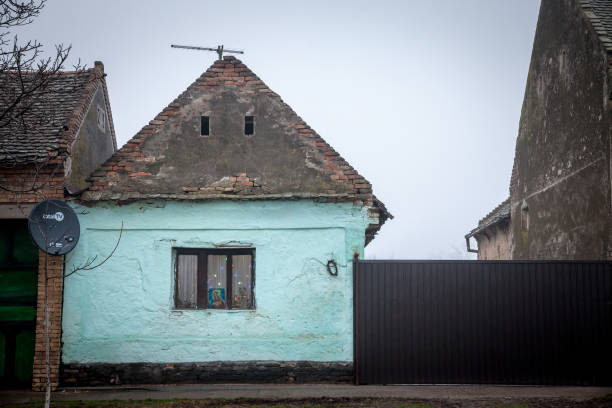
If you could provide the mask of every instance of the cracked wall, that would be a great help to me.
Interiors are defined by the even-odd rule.
[[[67,167],[66,182],[66,188],[72,193],[77,193],[87,188],[88,184],[86,178],[114,153],[114,149],[111,126],[102,87],[98,88],[90,104],[82,124],[79,130],[76,138],[71,148],[71,154],[66,160],[70,163]],[[99,118],[99,109],[103,112],[102,118]],[[101,123],[97,122],[101,119]]]
[[[119,247],[109,262],[97,269],[72,275],[65,282],[62,362],[69,363],[191,362],[251,360],[316,361],[352,361],[352,257],[354,252],[363,253],[365,230],[369,222],[367,210],[351,203],[320,203],[305,200],[301,201],[213,202],[170,202],[138,203],[122,206],[99,204],[80,213],[81,239],[66,265],[68,271],[94,255],[103,258],[113,249],[123,220],[124,232]],[[207,248],[226,243],[251,243],[255,250],[255,310],[173,310],[174,278],[173,247]],[[331,276],[324,266],[329,259],[337,260],[339,273],[337,277]]]
[[[609,108],[606,52],[577,0],[542,0],[523,105],[510,190],[511,199],[512,259],[607,259],[610,245],[610,117]],[[522,220],[526,216],[521,211],[528,211],[529,219],[528,228]]]
[[[507,260],[511,259],[511,249],[512,235],[509,223],[505,222],[499,225],[495,225],[480,233],[474,236],[478,244],[478,260]]]

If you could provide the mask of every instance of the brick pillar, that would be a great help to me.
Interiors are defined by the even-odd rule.
[[[33,391],[44,391],[46,387],[46,360],[45,317],[44,309],[45,295],[45,256],[48,256],[48,295],[49,317],[50,359],[51,387],[53,391],[59,385],[59,370],[61,346],[61,330],[63,287],[63,280],[64,260],[63,256],[52,256],[39,251],[38,287],[35,347],[32,387]]]

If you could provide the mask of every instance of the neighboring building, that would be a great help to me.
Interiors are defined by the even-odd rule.
[[[63,383],[78,385],[251,380],[268,381],[348,381],[352,376],[353,340],[352,258],[363,254],[364,247],[391,215],[372,193],[372,186],[238,59],[227,57],[218,61],[92,175],[90,187],[82,193],[77,203],[89,207],[80,215],[81,239],[66,267],[67,271],[96,254],[110,254],[123,228],[121,241],[109,261],[96,270],[75,274],[66,281],[62,339]]]
[[[115,136],[102,64],[97,62],[94,68],[76,72],[64,72],[54,75],[43,92],[38,93],[33,104],[26,106],[20,105],[19,116],[10,121],[4,118],[0,127],[0,384],[4,387],[32,386],[36,390],[44,389],[46,383],[44,323],[44,254],[32,244],[27,231],[27,217],[35,204],[47,198],[63,199],[72,193],[78,193],[86,186],[85,180],[89,173],[107,159],[116,149]],[[49,280],[48,291],[50,311],[51,378],[54,386],[58,385],[64,261],[62,257],[49,256],[48,268]],[[5,109],[12,96],[19,94],[17,77],[7,73],[0,81],[2,85],[1,108]],[[26,73],[24,77],[26,81],[34,74]]]
[[[510,187],[510,235],[512,239],[511,259],[608,259],[612,254],[611,147],[611,124],[610,101],[612,86],[612,2],[605,0],[542,0],[532,53],[520,123]]]
[[[494,209],[485,217],[479,221],[478,226],[465,236],[468,252],[474,252],[478,253],[478,259],[483,260],[506,260],[511,259],[511,247],[512,235],[510,227],[510,207],[509,198]],[[470,245],[470,240],[473,236],[477,243],[477,249],[472,249]]]

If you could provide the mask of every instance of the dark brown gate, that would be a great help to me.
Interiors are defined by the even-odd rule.
[[[506,384],[611,385],[612,371],[612,262],[553,261],[549,262],[495,261],[358,261],[355,265],[354,296],[355,347],[354,352],[355,380],[357,384]]]

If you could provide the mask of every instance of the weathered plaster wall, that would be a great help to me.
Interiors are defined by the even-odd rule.
[[[511,186],[513,259],[605,259],[608,253],[610,225],[610,179],[609,174],[610,122],[605,52],[576,0],[542,0],[522,111]],[[529,220],[528,229],[521,215],[523,201],[528,208]]]
[[[368,223],[367,210],[351,203],[318,203],[306,201],[199,202],[135,203],[119,207],[100,204],[92,208],[80,208],[81,240],[67,262],[67,270],[93,256],[105,257],[115,244],[121,222],[124,221],[124,233],[117,251],[107,263],[98,269],[71,275],[65,282],[63,330],[63,363],[105,362],[110,363],[141,362],[197,362],[227,360],[281,360],[352,361],[352,255],[363,251],[365,229]],[[250,242],[256,250],[255,292],[256,310],[246,311],[199,310],[173,310],[174,277],[173,247],[208,247],[230,241]],[[324,265],[330,259],[335,259],[340,266],[337,278],[328,274]]]
[[[66,179],[66,186],[73,193],[83,190],[87,187],[86,178],[114,153],[114,148],[111,129],[110,118],[102,87],[100,86],[96,93],[88,109],[84,120],[78,132],[74,143],[71,149],[71,154],[68,159],[70,162],[69,170]],[[102,109],[105,113],[104,124],[103,130],[98,124],[98,108]]]
[[[484,232],[476,235],[475,238],[478,244],[478,260],[507,260],[511,259],[512,235],[509,223],[505,223],[500,225],[495,225],[489,228]]]

